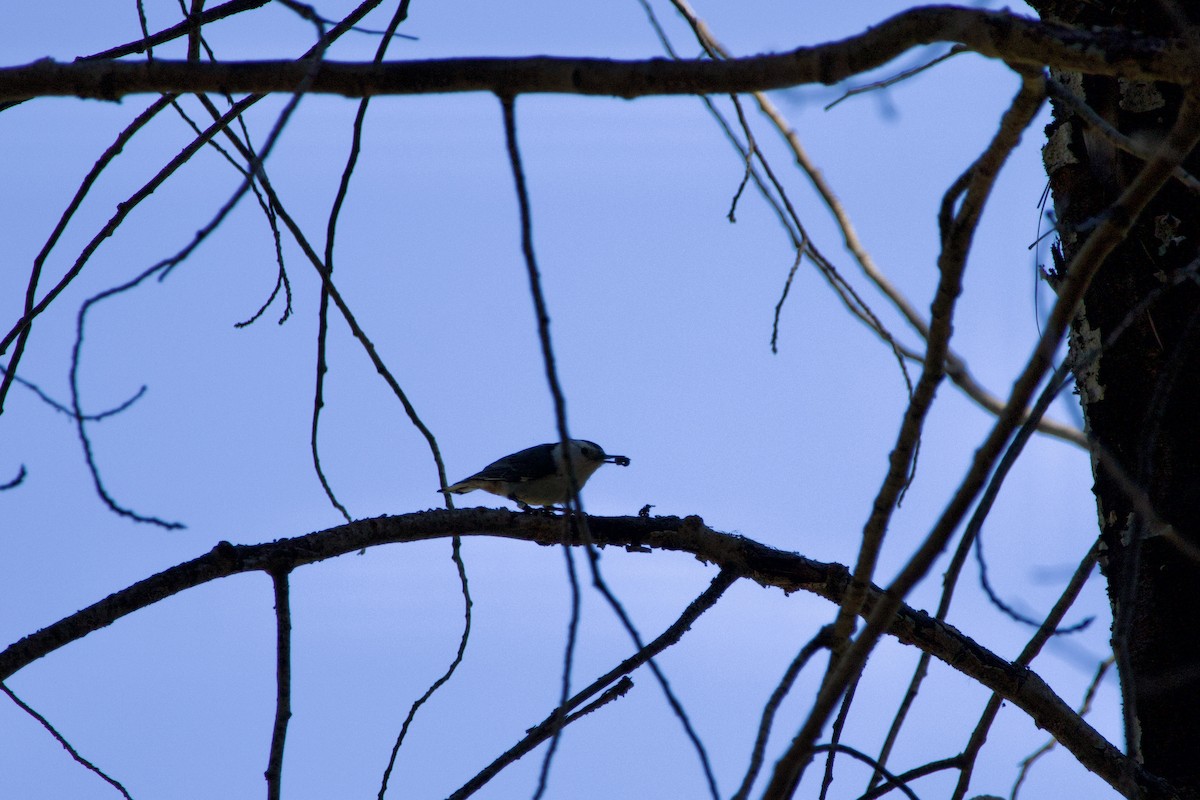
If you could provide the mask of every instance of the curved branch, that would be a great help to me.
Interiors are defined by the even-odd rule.
[[[12,644],[0,654],[0,682],[32,662],[127,615],[177,593],[216,579],[245,572],[286,570],[378,545],[462,536],[495,536],[547,545],[563,545],[561,518],[479,508],[447,511],[441,510],[361,520],[324,531],[263,544],[235,545],[222,541],[209,553],[151,576]],[[1010,663],[954,628],[901,602],[886,631],[903,643],[920,648],[1012,702],[1065,747],[1084,766],[1127,796],[1139,793],[1146,798],[1172,797],[1171,791],[1092,728],[1034,672]],[[851,580],[846,566],[820,562],[764,545],[745,537],[711,530],[697,516],[679,517],[589,517],[589,532],[592,545],[684,552],[769,588],[809,591],[839,604]],[[885,598],[884,589],[869,586],[862,612],[868,618],[880,603],[889,609],[895,601]],[[567,544],[583,546],[577,538]]]
[[[777,89],[811,83],[832,84],[881,66],[911,48],[936,43],[953,43],[987,57],[1039,68],[1046,65],[1091,74],[1186,83],[1196,74],[1196,47],[1188,41],[1136,35],[1120,29],[1078,30],[1008,13],[944,6],[930,6],[906,10],[857,35],[821,45],[800,47],[789,52],[722,61],[653,59],[622,61],[592,58],[465,58],[383,63],[324,62],[309,92],[358,96],[483,91],[504,95],[539,92],[633,97],[678,94],[728,94]],[[107,61],[64,63],[43,59],[28,65],[0,70],[0,102],[43,96],[69,96],[113,100],[135,93],[238,93],[295,92],[310,67],[302,61],[258,61],[211,63],[160,60],[135,62]]]

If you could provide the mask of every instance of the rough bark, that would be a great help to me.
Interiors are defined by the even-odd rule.
[[[1104,554],[1102,561],[1114,614],[1113,642],[1121,669],[1129,752],[1139,755],[1151,772],[1167,779],[1186,795],[1200,797],[1200,635],[1200,565],[1189,545],[1200,544],[1200,412],[1200,286],[1194,278],[1200,232],[1200,196],[1177,180],[1169,182],[1135,223],[1128,238],[1105,262],[1092,283],[1071,331],[1071,356],[1089,437],[1094,443],[1094,482]],[[1081,246],[1105,209],[1134,175],[1142,162],[1081,117],[1073,105],[1056,99],[1045,152],[1061,239],[1054,261],[1059,268]],[[1057,73],[1053,76],[1128,138],[1153,145],[1172,124],[1180,106],[1181,88],[1167,84],[1131,82],[1103,76]],[[1045,2],[1036,4],[1045,19],[1083,27],[1112,26],[1140,34],[1172,36],[1200,20],[1200,10],[1164,2]],[[1200,163],[1194,152],[1183,165],[1194,176]]]

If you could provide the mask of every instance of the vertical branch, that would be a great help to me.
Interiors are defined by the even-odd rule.
[[[507,151],[517,196],[520,219],[521,247],[527,270],[546,376],[552,396],[557,428],[564,455],[569,453],[567,446],[570,439],[566,418],[565,399],[558,377],[549,330],[550,322],[533,245],[531,210],[517,138],[513,95],[500,96]],[[571,604],[559,702],[550,742],[542,766],[534,799],[540,798],[545,791],[550,766],[559,741],[565,716],[563,710],[570,694],[570,682],[580,614],[580,597],[578,577],[570,548],[564,540],[564,553],[570,590]],[[565,537],[574,517],[589,547],[590,543],[578,490],[578,481],[571,458],[563,457],[570,488],[567,513],[563,519]]]
[[[329,285],[323,280],[319,298],[315,385],[311,424],[310,447],[315,471],[321,485],[332,505],[350,522],[351,516],[336,496],[321,465],[318,442],[319,420],[324,404],[324,379],[328,370],[326,356],[328,327]],[[326,270],[331,275],[334,268],[333,258],[337,224],[361,148],[362,132],[370,97],[364,97],[359,103],[352,129],[351,146],[328,218],[326,236],[324,260]],[[396,30],[406,18],[410,0],[401,0],[382,37],[373,59],[373,63],[381,63]],[[446,486],[443,479],[440,487]],[[449,503],[449,495],[444,495]]]
[[[1005,476],[1033,432],[1031,426],[1037,425],[1040,430],[1050,404],[1066,385],[1067,377],[1072,370],[1083,370],[1095,362],[1103,352],[1114,346],[1134,322],[1142,317],[1162,297],[1175,286],[1195,280],[1200,264],[1199,257],[1186,268],[1173,274],[1166,283],[1156,287],[1130,308],[1124,319],[1105,335],[1103,341],[1088,349],[1077,352],[1054,372],[992,476],[943,575],[943,590],[934,618],[941,622],[946,619],[961,570]],[[1092,443],[1092,455],[1101,468],[1127,493],[1133,504],[1148,522],[1155,535],[1161,535],[1180,546],[1183,554],[1194,559],[1200,558],[1200,552],[1184,540],[1158,517],[1143,491],[1097,443]],[[884,766],[926,673],[930,656],[923,651],[907,691],[894,718],[877,761]],[[871,778],[868,790],[876,785],[881,776],[877,774]]]
[[[276,709],[267,769],[265,775],[268,787],[268,800],[280,800],[283,758],[287,728],[291,715],[291,667],[290,663],[291,645],[291,625],[289,591],[289,569],[279,569],[270,572],[273,584],[276,625]]]
[[[500,95],[508,154],[519,204],[522,248],[530,284],[547,378],[553,398],[560,440],[564,447],[570,438],[567,426],[565,399],[558,376],[549,331],[550,321],[542,289],[533,243],[530,203],[517,140],[514,107],[515,97]],[[566,458],[565,465],[571,491],[564,523],[577,531],[586,549],[594,587],[601,593],[639,649],[643,647],[641,638],[625,610],[603,580],[598,563],[599,555],[593,546],[579,492],[579,485],[571,459]],[[697,752],[711,795],[718,800],[719,793],[706,750],[662,671],[652,660],[650,666],[667,700]],[[563,683],[559,707],[567,702],[578,625],[579,603],[578,579],[571,551],[564,540],[564,552],[571,589],[572,607],[564,660]],[[540,797],[545,789],[545,778],[561,732],[556,728],[547,753],[535,798]]]
[[[501,95],[506,144],[519,203],[522,248],[534,303],[547,378],[552,393],[560,440],[565,450],[569,438],[564,397],[558,377],[549,331],[550,321],[543,293],[533,245],[531,209],[517,140],[514,107],[515,97]],[[563,523],[577,531],[585,547],[594,587],[601,593],[639,649],[644,646],[641,638],[624,608],[604,581],[599,568],[599,554],[593,546],[579,492],[579,485],[571,459],[565,458],[565,464],[570,490],[567,513]],[[712,798],[719,800],[719,792],[706,750],[681,704],[672,691],[666,677],[652,660],[650,667],[675,715],[680,721],[699,758]],[[571,551],[564,540],[565,555],[572,596],[572,612],[564,661],[563,685],[560,706],[567,700],[578,618],[578,580]],[[544,790],[545,774],[557,745],[559,731],[555,730],[543,768],[543,773],[535,798],[539,798]]]
[[[430,685],[422,695],[411,706],[398,734],[381,780],[380,788],[377,796],[378,800],[384,800],[388,785],[395,763],[408,731],[418,711],[453,675],[463,660],[471,631],[472,617],[472,603],[464,561],[461,556],[461,536],[455,534],[452,538],[452,559],[457,569],[464,601],[464,622],[456,655],[444,673]]]

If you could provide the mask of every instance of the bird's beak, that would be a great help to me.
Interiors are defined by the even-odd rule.
[[[631,463],[628,457],[620,455],[607,455],[605,459],[605,463],[611,463],[623,466],[627,466]]]

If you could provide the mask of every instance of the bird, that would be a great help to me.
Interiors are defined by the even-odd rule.
[[[562,442],[537,445],[503,457],[467,478],[438,491],[447,494],[462,494],[479,489],[515,501],[523,511],[535,505],[546,507],[567,503],[570,498],[570,484]],[[598,468],[606,462],[628,467],[630,459],[625,456],[606,454],[601,446],[589,440],[571,439],[566,443],[575,478],[580,489]]]

